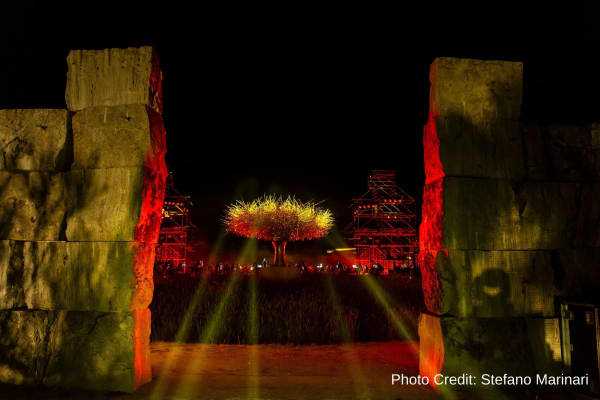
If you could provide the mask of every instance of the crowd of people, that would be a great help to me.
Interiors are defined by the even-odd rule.
[[[264,258],[263,261],[250,264],[223,263],[205,264],[202,260],[190,265],[183,263],[176,265],[170,262],[157,262],[155,269],[155,273],[163,276],[179,274],[187,274],[196,276],[204,274],[226,274],[236,272],[249,274],[252,273],[259,273],[266,268],[271,267],[270,263]],[[380,264],[366,265],[359,264],[349,265],[339,262],[336,264],[313,264],[301,262],[294,265],[287,266],[296,268],[302,273],[323,273],[344,274],[367,275],[380,275],[385,273],[385,269]],[[413,273],[413,268],[396,268],[387,272],[392,273],[400,273],[405,272],[411,274]]]

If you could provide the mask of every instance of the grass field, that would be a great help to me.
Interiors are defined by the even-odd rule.
[[[423,302],[419,278],[402,275],[386,277],[320,274],[305,274],[287,281],[276,281],[235,273],[231,275],[205,275],[201,277],[173,276],[155,279],[154,299],[150,307],[152,312],[152,341],[172,341],[235,344],[270,343],[293,344],[333,344],[337,343],[398,340],[412,340],[416,338],[417,321]],[[399,323],[403,329],[398,329]]]

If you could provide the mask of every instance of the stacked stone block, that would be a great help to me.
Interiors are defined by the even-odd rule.
[[[150,313],[148,308],[153,292],[152,273],[167,172],[164,157],[166,146],[162,117],[161,74],[156,53],[149,47],[95,51],[73,51],[68,55],[67,110],[0,110],[0,138],[3,148],[0,176],[0,338],[0,380],[4,382],[70,386],[107,390],[130,391],[151,379],[149,359]]]
[[[424,141],[426,181],[420,233],[420,252],[426,311],[421,317],[419,329],[421,352],[420,370],[422,375],[475,373],[510,373],[514,375],[554,372],[562,368],[556,298],[563,296],[582,296],[582,290],[593,297],[592,287],[600,278],[593,270],[599,261],[597,224],[599,220],[598,192],[598,129],[596,125],[585,127],[540,127],[523,125],[519,122],[522,93],[522,63],[439,58],[432,64],[430,72],[431,89],[429,118],[424,130]]]

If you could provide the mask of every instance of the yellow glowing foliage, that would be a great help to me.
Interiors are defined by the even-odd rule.
[[[315,203],[311,202],[304,203],[292,197],[283,198],[270,195],[266,195],[251,202],[238,201],[227,207],[224,222],[228,231],[242,236],[275,241],[290,241],[307,240],[322,237],[333,227],[333,216],[329,210],[318,208]]]

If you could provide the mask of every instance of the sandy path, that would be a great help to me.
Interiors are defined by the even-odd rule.
[[[156,379],[138,390],[138,394],[164,393],[162,396],[210,398],[222,399],[229,398],[301,399],[392,398],[432,398],[435,392],[426,387],[422,388],[391,386],[391,373],[418,374],[418,358],[410,351],[411,345],[403,342],[388,342],[349,345],[311,346],[260,345],[256,346],[238,345],[216,345],[153,343],[152,348],[153,373]]]

